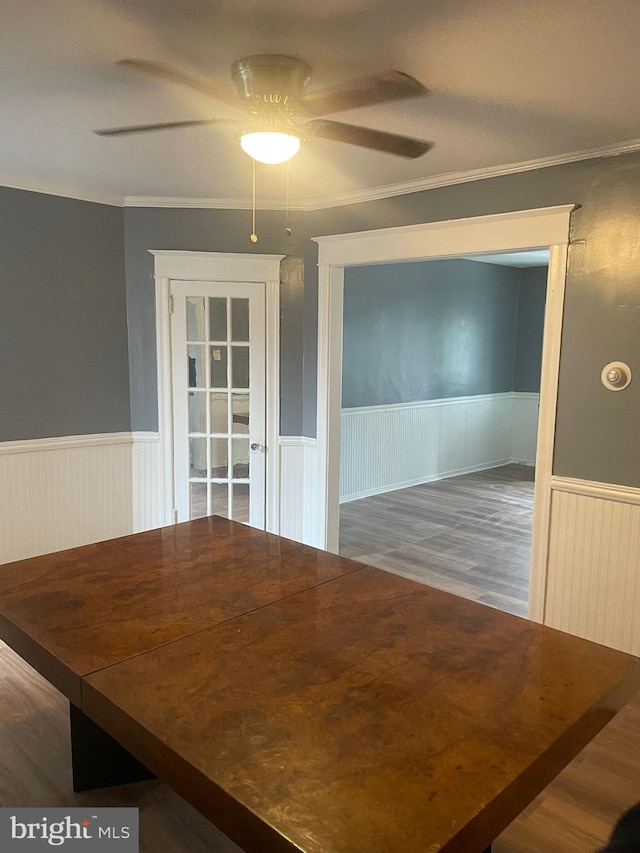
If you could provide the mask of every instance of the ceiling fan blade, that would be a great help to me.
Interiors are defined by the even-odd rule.
[[[150,60],[124,59],[117,62],[118,65],[159,78],[183,85],[237,108],[242,108],[235,93],[219,87],[209,79],[185,73],[160,63]]]
[[[302,128],[304,132],[316,137],[337,141],[388,153],[407,158],[414,159],[421,156],[433,147],[433,143],[417,139],[384,132],[368,128],[321,119],[317,119],[306,123]]]
[[[295,106],[308,115],[321,116],[352,109],[398,100],[409,97],[427,95],[428,91],[418,80],[402,72],[392,70],[358,80],[350,81],[335,87],[303,96],[295,101]]]
[[[238,122],[232,120],[216,119],[210,119],[208,120],[191,120],[122,127],[96,130],[93,132],[100,136],[109,136],[126,135],[166,130],[205,125],[225,125],[238,126]]]

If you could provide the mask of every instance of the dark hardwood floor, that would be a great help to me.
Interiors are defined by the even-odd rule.
[[[340,551],[343,555],[518,615],[527,615],[534,475],[534,468],[512,464],[501,467],[411,487],[343,504],[340,510]]]

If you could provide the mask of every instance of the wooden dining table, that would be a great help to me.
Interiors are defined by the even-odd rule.
[[[248,853],[438,853],[481,853],[640,688],[640,663],[635,657],[400,577],[218,517],[210,517],[4,565],[0,569],[0,637],[71,701],[72,760],[76,790],[159,776]]]

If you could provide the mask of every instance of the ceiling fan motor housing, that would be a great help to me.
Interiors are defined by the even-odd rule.
[[[231,74],[241,98],[254,102],[260,101],[283,102],[301,97],[311,78],[311,67],[306,63],[296,58],[282,55],[261,54],[243,58],[233,63]]]

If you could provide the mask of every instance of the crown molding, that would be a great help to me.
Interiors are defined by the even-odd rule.
[[[383,199],[463,183],[470,182],[592,159],[622,155],[640,150],[640,138],[613,145],[514,163],[472,170],[444,173],[435,176],[399,183],[369,188],[335,195],[325,199],[309,199],[289,208],[293,210],[312,211]],[[124,202],[125,207],[157,207],[174,208],[251,209],[250,199],[183,198],[126,196]],[[281,201],[269,199],[261,203],[257,209],[266,210],[285,210],[286,206]]]
[[[633,139],[626,142],[604,147],[573,152],[509,164],[466,171],[444,173],[431,177],[395,184],[360,190],[333,196],[330,200],[307,200],[304,205],[304,211],[317,210],[382,199],[431,189],[529,171],[591,159],[618,156],[640,150],[640,139]]]
[[[435,176],[348,192],[321,199],[308,199],[289,206],[292,211],[312,211],[378,200],[463,183],[476,181],[591,159],[618,156],[640,150],[640,138],[612,145],[497,166],[465,171],[443,173]],[[180,197],[124,196],[112,193],[99,193],[74,187],[54,185],[37,185],[14,177],[0,175],[0,186],[8,188],[119,207],[251,210],[251,201],[247,198],[192,198]],[[281,199],[265,199],[256,206],[258,210],[279,211],[288,209]]]
[[[198,198],[127,196],[124,199],[124,207],[162,208],[213,209],[242,210],[250,210],[252,206],[250,198]],[[300,211],[306,208],[301,204],[290,204],[288,208],[282,200],[267,199],[256,203],[256,210],[285,211]]]

